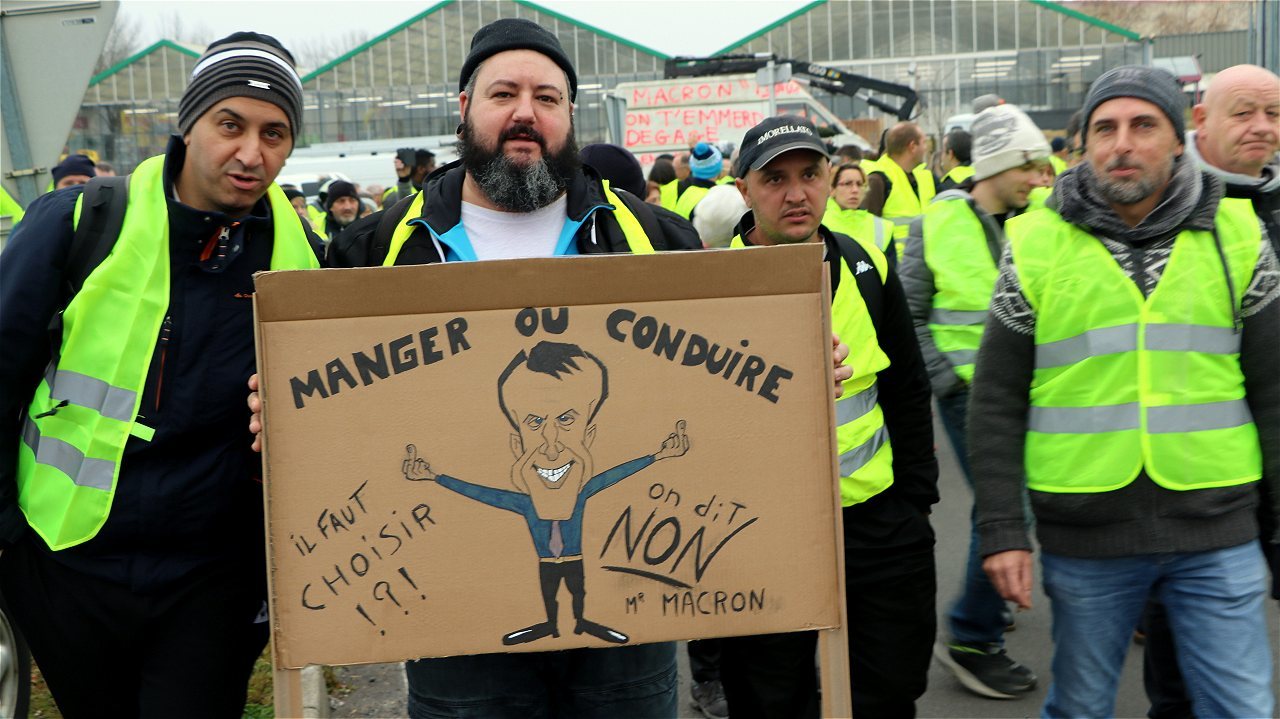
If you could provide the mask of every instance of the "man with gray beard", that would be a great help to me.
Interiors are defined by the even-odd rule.
[[[338,267],[389,265],[701,248],[692,225],[659,224],[646,203],[622,190],[605,187],[596,171],[581,165],[573,133],[572,110],[578,79],[556,36],[527,20],[501,19],[478,30],[460,75],[460,159],[429,177],[421,192],[354,224],[329,246],[328,265]],[[676,666],[674,642],[612,648],[424,659],[407,663],[410,716],[569,716],[675,716]]]
[[[1027,494],[1035,514],[1045,588],[1053,615],[1053,680],[1042,717],[1112,716],[1119,676],[1134,628],[1149,597],[1160,600],[1166,611],[1196,717],[1275,717],[1265,614],[1266,566],[1258,547],[1260,502],[1273,521],[1280,516],[1280,375],[1275,371],[1274,348],[1280,345],[1280,296],[1276,255],[1248,201],[1224,198],[1221,180],[1199,169],[1184,147],[1186,97],[1171,74],[1148,67],[1124,66],[1100,75],[1085,98],[1081,131],[1086,161],[1060,175],[1045,209],[1021,215],[1005,224],[1008,240],[976,363],[969,414],[969,445],[983,566],[1001,596],[1029,609],[1033,579],[1023,500]]]

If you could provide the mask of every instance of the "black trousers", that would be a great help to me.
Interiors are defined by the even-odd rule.
[[[721,651],[721,639],[705,639],[703,640],[692,640],[687,643],[687,650],[692,680],[696,682],[718,681],[720,677]]]
[[[0,559],[0,587],[62,714],[68,719],[130,717],[169,719],[174,717],[238,719],[242,716],[249,676],[268,639],[269,623],[258,621],[266,595],[262,575],[239,566],[221,566],[198,572],[158,593],[140,594],[120,585],[72,571],[32,545],[33,537],[5,550]]]
[[[915,701],[924,693],[936,629],[936,579],[932,538],[905,548],[845,548],[846,584],[851,692],[854,717],[897,719],[915,717]],[[798,633],[727,638],[722,641],[721,677],[733,719],[817,717],[819,710],[815,664],[816,632]]]

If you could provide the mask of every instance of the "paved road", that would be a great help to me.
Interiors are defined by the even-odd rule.
[[[992,700],[974,696],[963,689],[948,671],[935,661],[930,670],[928,691],[917,704],[921,719],[954,719],[967,718],[1000,719],[1038,716],[1050,678],[1051,643],[1048,601],[1037,588],[1031,611],[1017,614],[1017,628],[1005,637],[1009,654],[1035,670],[1041,679],[1039,688],[1016,700]],[[942,502],[934,510],[933,521],[939,540],[937,554],[940,616],[960,585],[968,546],[969,518],[972,497],[940,428],[934,428],[940,444]],[[405,683],[400,665],[342,668],[338,672],[354,690],[333,712],[337,717],[405,717]],[[1145,717],[1148,706],[1141,684],[1141,649],[1135,646],[1129,651],[1116,706],[1116,717]],[[689,678],[686,655],[681,651],[680,719],[700,717],[688,704]],[[1280,648],[1280,616],[1274,603],[1268,603],[1268,613],[1272,650]],[[1280,672],[1273,676],[1273,685],[1280,695]]]

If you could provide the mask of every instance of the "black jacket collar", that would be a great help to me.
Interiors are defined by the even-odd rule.
[[[444,235],[461,221],[462,190],[466,172],[460,159],[439,168],[426,179],[423,192],[426,193],[420,218],[438,235]],[[582,221],[594,207],[603,205],[612,209],[613,205],[605,200],[602,179],[595,170],[583,165],[569,180],[567,188],[567,216],[574,221]]]

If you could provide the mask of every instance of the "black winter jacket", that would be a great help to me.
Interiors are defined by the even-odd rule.
[[[16,469],[23,414],[60,338],[49,336],[50,319],[69,303],[62,277],[73,235],[72,217],[82,186],[46,194],[33,203],[0,257],[0,453],[0,546],[28,540],[54,559],[78,571],[144,591],[160,588],[212,563],[229,560],[242,564],[250,577],[263,577],[262,487],[259,457],[250,448],[246,380],[255,370],[252,297],[254,272],[269,269],[272,246],[272,225],[266,197],[237,222],[220,213],[199,211],[173,199],[173,183],[184,163],[186,147],[176,136],[167,148],[164,182],[168,203],[171,290],[166,322],[155,350],[143,392],[140,417],[156,430],[152,441],[128,439],[110,517],[93,540],[53,553],[30,529],[17,504]],[[229,239],[219,247],[219,228],[230,226]],[[307,229],[314,250],[320,247],[319,239]]]
[[[570,179],[567,190],[567,208],[569,218],[576,221],[586,218],[576,236],[577,248],[580,254],[629,252],[624,235],[612,212],[613,206],[606,201],[600,176],[591,168],[585,166]],[[360,267],[381,265],[387,254],[393,221],[402,219],[412,201],[412,197],[401,200],[393,207],[357,220],[330,244],[326,262],[329,267]],[[466,173],[459,160],[435,170],[425,181],[423,192],[427,193],[421,216],[438,235],[445,235],[461,221],[462,186]],[[619,188],[613,189],[646,229],[655,250],[701,249],[701,242],[692,224],[677,215],[645,203]],[[427,230],[418,225],[396,258],[396,265],[439,263],[441,258]],[[377,231],[379,223],[388,215],[387,226],[381,234]]]

